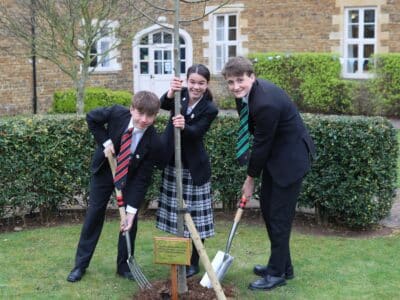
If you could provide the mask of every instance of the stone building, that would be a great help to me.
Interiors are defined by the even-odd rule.
[[[260,0],[232,1],[229,4],[200,20],[182,25],[180,30],[182,71],[193,63],[203,63],[209,67],[213,75],[211,87],[219,99],[227,96],[220,72],[223,65],[229,56],[246,55],[251,53],[276,51],[288,53],[301,52],[325,52],[338,54],[342,65],[342,74],[343,78],[362,79],[370,77],[368,66],[372,54],[400,52],[400,1],[388,0],[285,0],[278,1]],[[111,60],[104,66],[99,66],[91,76],[88,86],[98,86],[135,92],[139,90],[148,89],[160,94],[167,90],[173,71],[173,42],[171,32],[158,25],[151,25],[135,29],[131,46],[125,49],[120,49],[118,59]],[[28,114],[32,112],[32,65],[30,60],[16,55],[19,51],[16,42],[2,39],[0,43],[0,115]],[[51,106],[54,91],[72,87],[70,80],[50,62],[40,59],[37,64],[38,113],[45,113]],[[182,17],[194,15],[197,8],[193,6],[182,7]],[[174,20],[168,17],[163,21],[171,26]],[[209,1],[206,10],[212,10],[214,1]]]

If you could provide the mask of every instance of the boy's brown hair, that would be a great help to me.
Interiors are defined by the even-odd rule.
[[[133,96],[131,105],[133,109],[136,109],[140,113],[152,116],[157,114],[159,112],[160,106],[160,101],[157,95],[152,92],[148,91],[139,91]]]
[[[245,73],[248,77],[249,76],[254,73],[254,68],[252,62],[248,59],[244,57],[240,56],[238,56],[229,59],[222,70],[221,73],[225,78],[231,76],[243,76]]]

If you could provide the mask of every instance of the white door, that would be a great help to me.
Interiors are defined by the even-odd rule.
[[[159,29],[142,35],[134,48],[134,92],[142,90],[149,90],[160,96],[166,92],[169,88],[170,82],[174,75],[173,38],[172,32]],[[180,51],[181,67],[181,78],[184,79],[186,70],[189,66],[188,64],[187,45],[185,40],[182,36],[180,40],[181,47]]]

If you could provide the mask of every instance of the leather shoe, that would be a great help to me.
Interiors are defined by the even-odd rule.
[[[286,285],[286,283],[285,278],[268,275],[251,283],[250,283],[248,288],[252,290],[270,290],[280,286]]]
[[[188,267],[186,267],[186,278],[187,278],[191,277],[199,273],[200,270],[199,265],[191,265]]]
[[[70,273],[67,278],[67,281],[72,282],[76,282],[80,280],[82,280],[81,279],[85,273],[85,269],[77,267],[75,267]]]
[[[123,278],[134,281],[135,280],[132,274],[132,272],[128,271],[126,272],[117,272],[118,275]]]
[[[264,277],[269,274],[268,273],[267,270],[268,270],[268,266],[260,265],[255,265],[253,269],[254,274]],[[282,278],[283,277],[287,280],[293,279],[294,277],[294,271],[292,266],[291,266],[287,268],[284,274],[282,274]]]

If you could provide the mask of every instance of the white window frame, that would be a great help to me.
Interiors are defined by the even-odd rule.
[[[364,46],[367,45],[374,45],[374,54],[378,53],[377,52],[377,34],[378,14],[377,7],[346,7],[344,15],[345,20],[344,25],[344,55],[343,66],[342,70],[344,78],[365,79],[373,77],[373,72],[363,71],[363,63],[367,58],[363,56]],[[374,38],[364,38],[364,27],[366,24],[364,21],[364,12],[367,10],[373,10],[375,15],[374,24]],[[357,10],[359,14],[358,27],[358,38],[349,38],[350,34],[349,13],[354,10]],[[355,60],[355,58],[350,57],[349,49],[349,45],[358,45],[357,60],[357,72],[349,72],[348,67],[348,63]],[[375,63],[371,59],[370,60],[371,63]]]
[[[123,70],[120,61],[119,63],[120,53],[118,49],[119,41],[115,34],[119,25],[118,21],[102,21],[101,27],[105,24],[110,28],[110,34],[102,37],[97,41],[96,46],[97,53],[99,54],[97,61],[100,62],[96,67],[91,67],[89,71],[96,73],[109,72],[113,72]],[[102,51],[102,43],[109,43],[109,45],[113,45],[113,49],[107,53],[107,56],[104,60],[101,55]],[[95,23],[98,21],[94,20],[92,21]]]
[[[214,73],[220,73],[224,65],[228,59],[228,50],[230,46],[236,46],[236,55],[239,55],[240,51],[239,34],[240,34],[239,29],[239,14],[235,12],[231,12],[233,13],[216,14],[212,17],[214,18],[213,23],[214,24],[213,29],[213,45],[214,43],[213,52],[213,60],[212,64]],[[217,26],[218,24],[217,19],[224,16],[224,25],[223,30],[224,40],[217,40],[218,30]],[[229,29],[233,29],[232,28],[236,29],[236,40],[229,40]],[[236,27],[229,27],[229,16],[235,16],[236,20]],[[218,57],[217,52],[217,47],[222,47],[222,57]],[[217,62],[219,58],[222,61],[218,64]]]

